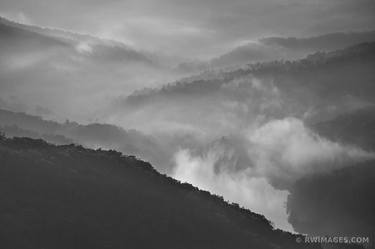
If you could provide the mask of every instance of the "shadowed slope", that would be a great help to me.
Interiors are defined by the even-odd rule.
[[[42,141],[25,138],[3,139],[0,143],[0,200],[2,204],[0,208],[0,239],[4,248],[165,248],[302,248],[294,242],[295,238],[290,234],[275,230],[264,217],[225,202],[219,197],[213,196],[188,184],[181,184],[177,181],[157,173],[149,164],[131,157],[126,157],[115,151],[96,151],[73,145],[53,146]]]

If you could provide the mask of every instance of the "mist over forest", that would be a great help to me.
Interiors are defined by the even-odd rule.
[[[147,162],[159,173],[174,179],[175,184],[186,183],[221,198],[268,219],[271,230],[322,236],[371,236],[375,230],[375,196],[373,192],[375,180],[375,48],[374,3],[368,0],[353,1],[318,1],[314,4],[307,1],[252,1],[237,0],[230,4],[223,1],[216,4],[211,0],[174,3],[168,0],[131,2],[99,4],[99,0],[89,4],[84,0],[60,4],[61,14],[51,5],[38,0],[35,7],[28,5],[21,11],[15,11],[23,1],[6,1],[0,4],[0,72],[0,128],[2,141],[0,157],[9,158],[7,165],[18,164],[25,168],[16,155],[39,161],[34,165],[49,165],[40,158],[65,155],[63,151],[82,146],[100,153],[104,150],[116,151]],[[21,146],[29,141],[32,149],[40,142],[20,139],[42,139],[48,143],[48,149],[32,153]],[[144,189],[144,195],[163,199],[165,203],[174,202],[177,195],[168,187],[173,195],[170,200]],[[284,243],[282,248],[288,248],[289,234],[278,241],[273,233],[273,244]],[[254,244],[269,248],[262,238],[253,240]],[[104,163],[90,159],[100,172]],[[19,177],[16,173],[0,167],[10,177]],[[147,179],[137,173],[135,177],[148,186]],[[7,201],[13,197],[0,192],[0,199]],[[249,239],[238,227],[240,241]],[[68,180],[57,173],[52,176],[61,181]],[[225,222],[219,218],[217,223],[226,231]],[[155,224],[166,229],[161,220],[154,220]],[[188,231],[190,226],[185,219],[183,231]],[[34,177],[44,176],[38,167]],[[99,182],[91,187],[105,189]],[[213,9],[210,15],[205,11],[210,5]],[[0,226],[0,239],[6,235]],[[291,12],[300,23],[291,20]],[[51,157],[51,165],[60,165]],[[97,181],[107,181],[102,174]],[[156,216],[162,213],[162,208],[155,211]],[[45,6],[45,11],[38,10],[37,6]],[[234,219],[225,212],[225,219]],[[78,176],[84,178],[85,168]],[[75,166],[78,157],[71,160]],[[206,225],[217,224],[211,220]],[[114,178],[114,170],[109,173]]]

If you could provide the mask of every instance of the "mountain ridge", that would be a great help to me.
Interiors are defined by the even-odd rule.
[[[54,146],[41,140],[25,138],[10,138],[1,137],[0,146],[1,168],[1,186],[0,197],[4,204],[0,209],[0,236],[5,243],[6,248],[38,248],[42,247],[55,248],[119,248],[131,245],[135,248],[151,248],[149,247],[175,248],[177,242],[179,248],[226,248],[234,246],[239,249],[252,247],[260,248],[311,248],[295,242],[297,236],[278,230],[274,230],[269,221],[262,216],[241,208],[237,205],[224,202],[222,198],[200,190],[187,183],[182,184],[178,181],[160,174],[149,164],[130,156],[124,156],[120,153],[112,150],[107,151],[86,149],[81,146],[73,145]],[[18,234],[22,229],[24,236],[18,241]],[[132,226],[134,230],[128,234]],[[169,233],[163,235],[162,230]],[[192,234],[185,234],[189,230]]]
[[[318,52],[328,52],[362,43],[375,41],[375,30],[368,30],[370,31],[354,32],[342,32],[330,33],[309,37],[288,37],[272,36],[258,39],[257,41],[248,43],[235,48],[211,60],[211,65],[214,67],[232,67],[255,62],[264,62],[276,60],[295,60],[300,59],[311,53]]]

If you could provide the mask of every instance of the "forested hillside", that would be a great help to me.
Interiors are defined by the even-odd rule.
[[[54,146],[43,141],[26,138],[7,139],[2,137],[0,144],[0,222],[0,240],[4,249],[69,248],[183,248],[305,248],[295,242],[296,236],[272,228],[269,222],[262,216],[241,208],[235,204],[228,204],[221,198],[200,190],[188,184],[184,184],[158,173],[147,163],[130,156],[124,156],[114,151],[91,150],[78,146],[70,145]]]

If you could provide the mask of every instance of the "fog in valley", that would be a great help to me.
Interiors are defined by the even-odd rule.
[[[79,144],[92,148],[114,149],[150,162],[157,171],[220,196],[245,208],[263,215],[273,223],[275,228],[298,233],[319,234],[367,234],[374,231],[375,196],[371,193],[374,186],[375,138],[375,4],[372,0],[318,1],[244,1],[185,1],[153,0],[131,1],[38,1],[29,2],[4,0],[0,5],[0,128],[6,135],[39,138],[55,144]]]

